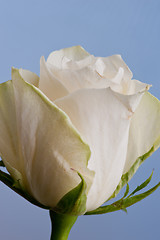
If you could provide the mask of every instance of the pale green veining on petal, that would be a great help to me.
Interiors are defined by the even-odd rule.
[[[74,133],[79,139],[81,142],[85,147],[87,153],[87,157],[88,161],[87,160],[86,167],[88,164],[88,162],[90,158],[91,154],[90,148],[88,144],[82,140],[82,139],[79,132],[78,131],[74,126],[70,120],[67,114],[59,108],[43,94],[39,89],[34,87],[34,85],[30,84],[27,82],[24,83],[27,85],[35,91],[41,98],[52,110],[53,107],[55,111],[57,108],[58,113],[60,113],[64,120],[68,125]],[[12,68],[12,74],[14,74],[16,79],[16,74],[17,76],[17,78],[21,78],[22,81],[24,81],[20,74],[19,75],[19,70],[15,68]]]
[[[24,83],[27,85],[35,91],[41,98],[50,108],[52,110],[53,107],[55,111],[56,109],[58,113],[62,116],[64,121],[79,140],[84,147],[84,148],[86,152],[86,160],[87,158],[86,167],[87,167],[89,159],[90,159],[91,153],[89,145],[85,142],[84,141],[81,136],[79,132],[72,123],[70,119],[67,114],[51,101],[44,95],[42,91],[41,91],[33,85],[27,82]],[[12,72],[13,74],[17,74],[17,77],[24,81],[20,74],[19,75],[19,70],[15,68],[12,68]],[[93,177],[95,173],[94,172],[90,170],[92,177]]]
[[[81,172],[80,173],[83,175],[84,178],[87,182],[87,192],[88,192],[93,180],[92,180],[94,176],[94,172],[87,169],[87,167],[91,152],[89,147],[88,144],[84,143],[80,135],[75,128],[71,122],[68,116],[59,108],[52,102],[38,89],[28,83],[25,83],[27,88],[29,89],[29,88],[33,90],[38,94],[43,101],[44,102],[47,104],[47,108],[50,108],[50,111],[54,110],[61,118],[61,123],[62,127],[63,125],[67,127],[68,129],[77,140],[75,141],[79,141],[79,145],[76,147],[80,147],[79,151],[82,152],[83,155],[85,153],[85,157],[84,155],[81,156],[82,159],[80,160],[86,161],[86,162],[79,164],[80,168],[77,166],[76,170]],[[21,78],[20,78],[18,70],[14,69],[13,70],[13,74],[15,79],[19,79],[20,82],[21,80],[21,84],[24,84],[24,80],[23,83]]]
[[[3,100],[7,107],[1,106],[1,116],[7,119],[7,125],[3,134],[13,135],[12,138],[7,137],[5,144],[9,141],[10,146],[9,148],[14,152],[14,163],[18,159],[15,165],[11,164],[13,161],[9,161],[10,166],[21,172],[20,173],[25,186],[29,186],[27,192],[33,196],[44,205],[54,207],[61,197],[76,186],[80,181],[77,171],[82,175],[87,185],[87,193],[92,183],[94,175],[94,173],[87,168],[89,157],[90,159],[90,148],[83,140],[71,122],[68,116],[45,96],[42,92],[30,83],[25,82],[17,69],[12,69],[12,81],[3,84],[3,89],[1,84],[0,87],[1,91],[3,90]],[[50,178],[46,181],[44,177],[45,177],[43,165],[47,164],[47,160],[40,156],[34,154],[33,157],[31,154],[27,155],[27,151],[29,154],[32,146],[34,147],[34,138],[31,147],[28,141],[32,135],[28,135],[34,127],[38,130],[38,135],[41,139],[38,144],[35,141],[36,149],[40,147],[45,147],[43,137],[45,133],[49,135],[50,139],[55,145],[49,145],[49,149],[46,152],[46,156],[48,151],[51,161],[48,162],[52,165],[53,172],[47,168],[50,174]],[[53,156],[61,168],[60,170],[70,181],[66,187],[62,185],[66,182],[61,180],[62,191],[56,187],[60,193],[53,204],[54,191],[51,191],[52,185],[55,187],[56,181],[60,180],[53,181],[52,176],[56,176],[54,173],[54,166],[55,162],[51,163],[53,159],[51,152],[55,153],[56,149],[59,150],[58,155]],[[56,145],[56,141],[54,128],[55,120],[58,125],[58,129],[55,130],[57,135],[60,128],[61,132],[60,138],[65,148],[64,156],[61,156],[61,147]],[[69,145],[62,140],[64,135],[71,141],[73,149],[68,150]],[[49,188],[49,184],[54,182],[49,189],[51,193],[50,199],[45,193],[45,187]],[[12,168],[7,167],[13,178],[19,179]],[[8,159],[6,153],[8,150],[3,155],[3,148],[1,145],[1,154],[4,159],[4,164]],[[27,127],[30,121],[32,124],[32,117],[37,113],[35,121],[33,121],[32,129]],[[13,117],[7,110],[10,105],[10,110],[14,112]],[[44,117],[43,121],[39,122],[38,118]],[[37,106],[37,111],[33,111],[35,106]],[[75,156],[70,160],[69,155]],[[9,126],[10,132],[8,133],[7,126]],[[37,137],[36,133],[32,131],[35,137]],[[44,123],[42,125],[38,125],[38,129],[37,129],[37,124]],[[15,142],[15,136],[19,139]],[[52,132],[48,131],[51,126]],[[18,168],[21,164],[23,168]],[[41,168],[37,172],[37,167]],[[4,120],[3,118],[3,123],[6,125]],[[13,139],[13,143],[9,140]],[[39,179],[41,183],[39,187]],[[10,96],[9,101],[8,103],[8,97]],[[34,167],[32,163],[34,160]],[[24,161],[24,164],[20,163]],[[65,171],[63,171],[63,166]],[[53,135],[54,141],[52,138]],[[29,136],[29,138],[25,139]]]
[[[19,69],[19,72],[24,81],[25,81],[35,86],[35,87],[39,87],[39,79],[38,75],[28,70],[22,69],[23,68]]]

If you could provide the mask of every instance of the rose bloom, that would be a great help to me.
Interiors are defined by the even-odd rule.
[[[52,52],[46,62],[43,56],[40,61],[40,78],[35,74],[29,71],[21,69],[12,69],[12,80],[1,84],[0,89],[0,154],[7,169],[21,189],[30,195],[40,203],[54,209],[62,198],[81,183],[82,178],[86,185],[85,194],[86,198],[84,202],[85,212],[77,211],[77,215],[96,209],[112,196],[124,174],[133,175],[139,165],[138,160],[151,150],[155,151],[159,147],[160,141],[160,104],[158,100],[147,92],[150,86],[137,80],[132,79],[132,73],[119,55],[115,55],[108,57],[94,57],[79,46]]]

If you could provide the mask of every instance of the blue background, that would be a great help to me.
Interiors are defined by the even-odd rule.
[[[11,66],[28,69],[39,74],[39,59],[43,54],[46,58],[51,51],[75,45],[81,45],[89,52],[97,56],[106,56],[114,54],[121,54],[133,72],[135,78],[153,85],[151,92],[160,99],[160,78],[159,74],[160,68],[160,0],[114,0],[110,1],[106,0],[66,0],[47,0],[43,1],[37,0],[30,0],[26,1],[20,0],[0,0],[0,81],[2,82],[11,78],[10,74]],[[99,216],[83,216],[78,219],[70,234],[69,240],[91,239],[93,240],[106,239],[112,240],[119,239],[132,239],[158,240],[160,235],[160,188],[155,193],[139,203],[129,208],[127,215],[122,211]],[[49,239],[50,233],[50,223],[47,211],[35,207],[0,183],[0,239],[5,240],[15,239],[18,240],[40,240]],[[140,168],[130,183],[131,189],[135,188],[139,184],[149,176],[153,168],[155,169],[151,186],[155,185],[160,179],[160,150],[157,150]]]

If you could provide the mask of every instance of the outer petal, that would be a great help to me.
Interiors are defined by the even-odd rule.
[[[88,165],[89,169],[94,170],[96,174],[95,175],[94,181],[89,192],[87,200],[87,211],[95,209],[105,202],[105,200],[111,196],[119,182],[122,174],[126,158],[130,120],[133,111],[132,107],[133,103],[133,98],[137,105],[140,100],[139,96],[135,95],[131,97],[131,106],[129,102],[130,97],[126,96],[123,97],[123,102],[118,99],[117,95],[109,88],[107,89],[88,89],[80,90],[74,93],[56,101],[56,104],[69,115],[73,123],[87,142],[88,142],[91,149],[91,158]]]
[[[132,119],[130,128],[129,139],[128,149],[126,162],[125,167],[123,173],[125,173],[129,171],[129,170],[138,158],[142,156],[146,153],[150,151],[150,150],[154,145],[154,151],[159,147],[160,143],[160,102],[154,97],[150,94],[149,93],[145,93]]]
[[[39,77],[34,73],[30,71],[26,70],[25,70],[21,68],[20,70],[19,68],[19,72],[23,79],[27,82],[35,86],[36,87],[40,86],[39,85]]]
[[[22,173],[22,164],[17,157],[18,153],[18,149],[17,146],[19,145],[17,131],[17,124],[15,120],[16,118],[16,113],[14,101],[15,101],[14,97],[12,80],[4,83],[0,84],[0,136],[0,154],[4,161],[7,168],[10,172],[14,178],[15,180],[19,180],[20,186],[24,186],[22,179],[18,173],[17,175],[17,172]]]
[[[19,171],[23,179],[22,180],[27,190],[31,194],[41,203],[50,207],[54,207],[63,196],[79,184],[81,180],[77,173],[78,170],[84,177],[87,183],[87,192],[92,182],[93,173],[86,167],[90,154],[89,147],[82,140],[80,136],[75,130],[68,117],[45,97],[38,89],[24,81],[17,70],[13,70],[12,76],[13,85],[11,81],[3,84],[0,87],[0,121],[1,125],[0,132],[0,154],[2,155],[4,163],[9,164],[9,172],[11,167]]]
[[[53,74],[50,70],[43,56],[40,61],[40,77],[39,88],[49,99],[53,101],[54,100],[61,97],[68,95],[68,93],[69,93],[67,89],[64,85],[64,84],[59,81],[59,79],[57,79],[56,75]]]
[[[84,50],[81,46],[73,46],[73,47],[61,49],[62,50],[55,51],[50,54],[47,60],[47,62],[48,62],[58,68],[62,69],[64,64],[70,60],[77,61],[79,61],[85,58],[90,55],[89,53]]]

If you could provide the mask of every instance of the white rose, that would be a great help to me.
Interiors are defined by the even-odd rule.
[[[123,174],[128,172],[140,156],[146,154],[152,147],[155,151],[160,143],[160,102],[147,92],[150,86],[132,79],[132,74],[119,55],[104,58],[91,56],[80,45],[51,53],[46,62],[42,56],[40,67],[40,79],[35,74],[23,69],[12,69],[12,80],[0,85],[0,153],[5,164],[12,177],[19,182],[21,188],[27,192],[39,202],[54,209],[62,198],[69,192],[81,183],[82,178],[86,185],[84,207],[86,211],[91,211],[102,205],[114,192]],[[83,214],[79,210],[76,214]]]

